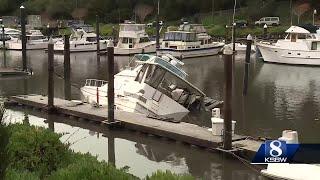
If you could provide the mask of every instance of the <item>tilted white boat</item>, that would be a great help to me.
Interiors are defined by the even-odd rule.
[[[150,41],[149,37],[145,31],[145,24],[134,24],[128,23],[126,24],[120,24],[119,38],[118,41],[117,45],[114,49],[114,54],[117,55],[129,55],[143,53],[155,53],[156,51],[156,42],[154,41]]]
[[[292,26],[285,32],[288,33],[285,39],[279,40],[275,43],[263,42],[257,42],[256,44],[260,51],[264,61],[266,62],[281,63],[289,64],[306,65],[320,65],[320,36],[314,33],[314,34],[303,28],[296,26]]]
[[[86,52],[97,51],[97,39],[96,35],[92,30],[94,29],[92,29],[88,31],[83,30],[85,29],[79,28],[75,30],[73,30],[73,34],[70,37],[70,52]],[[54,45],[54,51],[57,52],[63,52],[64,50],[64,41],[62,40],[58,40]],[[100,39],[100,50],[106,50],[107,48],[107,46],[108,40]]]
[[[48,46],[48,38],[43,35],[40,30],[29,30],[26,35],[27,40],[26,47],[27,50],[37,50],[46,49]],[[21,36],[17,36],[16,34],[11,35],[13,36],[9,35],[11,39],[7,41],[6,40],[6,45],[7,49],[14,50],[22,50],[22,43]]]
[[[181,67],[184,63],[169,55],[160,57],[151,55],[139,54],[134,57],[135,60],[131,61],[131,66],[128,68],[115,75],[114,83],[115,89],[115,106],[120,110],[145,114],[159,117],[172,118],[179,120],[187,114],[190,109],[196,109],[205,106],[215,106],[222,102],[212,100],[205,102],[207,98],[203,92],[186,80],[187,74],[183,71]],[[107,105],[107,95],[108,85],[106,81],[88,79],[84,87],[81,87],[82,99],[90,104],[99,102],[100,105]]]
[[[180,26],[179,31],[170,31],[166,32],[162,43],[160,49],[156,51],[159,55],[166,54],[170,54],[178,58],[189,58],[194,57],[209,56],[218,54],[224,46],[224,42],[213,42],[211,36],[207,34],[206,30],[202,25],[194,24],[185,24]]]

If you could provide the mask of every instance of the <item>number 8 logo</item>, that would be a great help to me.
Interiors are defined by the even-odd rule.
[[[281,156],[283,152],[281,148],[280,148],[282,144],[281,143],[280,141],[276,140],[275,140],[271,142],[270,145],[271,151],[270,149],[269,154],[273,157],[277,157]]]

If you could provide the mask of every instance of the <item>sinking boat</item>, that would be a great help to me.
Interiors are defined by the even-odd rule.
[[[169,54],[161,57],[152,55],[138,54],[132,59],[127,68],[116,74],[114,79],[115,101],[116,108],[120,110],[145,114],[150,116],[164,118],[162,119],[172,118],[176,120],[182,119],[190,110],[201,109],[201,107],[209,108],[213,108],[221,104],[221,102],[210,99],[200,90],[189,82],[187,80],[187,73],[182,69],[183,63]],[[107,94],[108,88],[108,84],[106,81],[91,79],[87,79],[84,87],[81,88],[82,100],[91,104],[99,103],[99,105],[108,105]]]

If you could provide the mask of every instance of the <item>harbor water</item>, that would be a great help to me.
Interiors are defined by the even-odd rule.
[[[20,108],[14,108],[6,111],[6,122],[21,122],[26,119],[32,124],[50,128],[59,133],[64,133],[60,141],[71,143],[71,148],[77,152],[90,153],[97,156],[99,160],[113,161],[118,168],[129,166],[129,172],[139,177],[150,175],[157,170],[170,170],[177,173],[189,173],[194,176],[206,179],[261,179],[257,173],[241,161],[210,152],[183,144],[139,133],[122,130],[114,131],[108,131],[101,127],[91,123],[76,121],[67,117],[47,115],[42,112],[30,109]],[[282,131],[288,129],[297,130],[299,134],[299,141],[305,143],[320,143],[317,133],[320,129],[319,111],[320,103],[320,79],[318,67],[294,66],[264,63],[253,54],[251,58],[248,92],[247,96],[242,96],[245,54],[237,54],[234,58],[233,120],[237,121],[235,133],[255,137],[278,138]],[[218,100],[223,100],[224,72],[223,57],[221,55],[208,57],[188,59],[183,60],[185,64],[184,69],[189,74],[188,80],[209,96]],[[0,77],[0,96],[6,97],[14,95],[27,94],[47,94],[47,54],[43,51],[27,51],[28,64],[35,75],[28,77]],[[80,99],[80,87],[84,85],[86,78],[107,80],[107,58],[103,56],[97,62],[95,53],[79,53],[71,55],[71,99]],[[55,97],[64,98],[63,61],[63,55],[55,55]],[[21,67],[21,52],[15,51],[8,51],[0,56],[0,67]],[[183,120],[201,126],[210,127],[210,112],[203,112],[199,113],[191,113]],[[115,72],[118,72],[128,64],[130,57],[121,56],[115,58]]]

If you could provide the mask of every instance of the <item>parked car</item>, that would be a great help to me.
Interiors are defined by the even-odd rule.
[[[237,20],[235,21],[236,27],[240,28],[244,28],[248,26],[248,22],[245,20]]]
[[[280,18],[278,17],[262,17],[261,19],[255,22],[255,25],[266,25],[264,24],[271,26],[281,25],[280,24]]]

